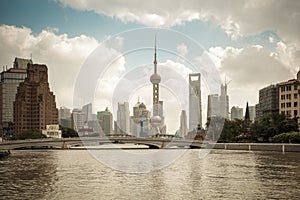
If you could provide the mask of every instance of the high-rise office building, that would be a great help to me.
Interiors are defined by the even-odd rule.
[[[85,114],[85,120],[84,120],[87,124],[87,122],[92,120],[92,113],[93,115],[92,110],[92,103],[91,103],[84,105],[82,108],[83,113]]]
[[[221,84],[221,94],[219,99],[220,103],[219,108],[220,116],[226,118],[224,119],[229,119],[229,97],[227,93],[227,84],[225,80],[225,84]]]
[[[192,73],[194,74],[189,74],[189,130],[192,130],[197,128],[199,124],[202,128],[202,117],[201,98],[201,78],[200,73]]]
[[[277,113],[279,112],[279,102],[278,95],[279,97],[278,85],[270,85],[270,86],[263,88],[259,90],[259,102],[256,106],[256,118],[259,118],[266,114]]]
[[[15,100],[15,98],[19,84],[24,81],[27,76],[27,64],[32,64],[32,61],[28,59],[16,58],[15,59],[13,67],[14,68],[6,69],[4,68],[2,72],[0,74],[0,134],[2,133],[5,139],[5,137],[7,137],[11,136],[12,132],[13,124],[14,120],[13,119],[13,103]]]
[[[62,125],[60,126],[70,128],[72,127],[71,124],[71,112],[69,108],[64,107],[60,107],[58,111],[59,121],[59,125]]]
[[[180,134],[182,135],[179,135],[183,138],[185,138],[187,134],[187,118],[186,111],[184,110],[181,111],[180,120]]]
[[[85,115],[81,109],[76,109],[76,108],[72,110],[71,119],[71,127],[78,132],[79,130],[80,129],[84,127],[85,121]]]
[[[55,96],[50,90],[48,80],[47,67],[46,65],[32,64],[28,64],[27,74],[27,78],[22,82],[20,84],[18,88],[14,104],[14,116],[15,130],[16,134],[20,134],[24,131],[31,130],[39,130],[40,132],[45,129],[46,129],[46,125],[53,125],[58,124],[58,111],[56,107]]]
[[[249,106],[249,109],[250,121],[254,122],[256,117],[256,111],[255,106]]]
[[[130,126],[131,131],[130,131],[133,136],[140,137],[146,137],[149,135],[150,127],[150,111],[148,110],[147,109],[145,104],[143,103],[137,102],[137,103],[133,108],[133,116],[131,117]]]
[[[218,94],[211,94],[213,95],[208,95],[208,99],[207,114],[207,119],[210,118],[218,116],[220,116],[219,105],[220,107],[219,96]]]
[[[118,103],[117,118],[115,129],[115,133],[120,134],[129,134],[130,132],[130,118],[129,103],[127,102],[123,102],[125,103]]]
[[[244,118],[243,115],[243,108],[239,108],[238,106],[233,106],[231,109],[231,120],[239,119],[243,119]]]
[[[97,117],[99,122],[100,128],[100,133],[107,135],[109,135],[113,134],[113,118],[112,114],[109,110],[107,107],[104,111],[97,112]]]

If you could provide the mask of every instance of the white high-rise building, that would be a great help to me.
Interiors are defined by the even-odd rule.
[[[223,85],[222,83],[221,87],[221,91],[220,100],[219,99],[220,103],[219,109],[220,113],[220,116],[225,118],[228,119],[229,119],[229,97],[227,93],[227,84],[225,79],[225,84]]]
[[[71,118],[72,128],[78,132],[79,129],[84,127],[85,118],[85,114],[83,113],[81,109],[73,109],[71,116]]]
[[[184,110],[181,111],[180,120],[180,134],[182,135],[179,135],[183,138],[185,138],[187,134],[187,118],[186,111]]]
[[[250,119],[253,123],[254,122],[256,115],[256,110],[255,106],[249,106],[249,111]]]
[[[208,95],[208,99],[207,114],[207,118],[211,118],[213,117],[220,116],[220,112],[219,107],[220,106],[219,101],[219,95],[217,94],[211,94],[213,95]]]
[[[241,119],[245,118],[243,116],[243,108],[239,108],[238,106],[233,106],[231,109],[231,120],[237,119]]]
[[[92,109],[92,103],[88,103],[90,104],[87,104],[82,107],[82,111],[85,115],[85,122],[91,121],[93,117],[92,114],[93,116]]]
[[[130,132],[130,118],[129,103],[127,102],[123,102],[125,103],[118,103],[117,118],[117,122],[116,126],[115,131],[117,134],[129,134]]]
[[[189,119],[189,130],[192,130],[197,128],[199,124],[202,128],[202,117],[201,98],[201,77],[200,73],[192,73],[194,74],[189,74]]]

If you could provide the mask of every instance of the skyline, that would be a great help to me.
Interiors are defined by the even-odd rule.
[[[55,1],[40,1],[30,0],[25,2],[13,0],[14,1],[3,1],[0,10],[0,42],[2,46],[0,57],[1,65],[11,67],[14,57],[30,58],[31,53],[34,63],[45,63],[49,68],[49,78],[50,86],[56,96],[58,107],[65,106],[72,108],[72,98],[77,75],[88,56],[99,45],[121,32],[139,28],[154,27],[177,31],[186,35],[201,45],[213,61],[223,81],[226,75],[228,80],[232,80],[228,87],[228,93],[230,97],[230,107],[235,106],[245,107],[247,100],[251,106],[258,103],[258,90],[271,84],[294,78],[300,62],[300,51],[299,28],[298,24],[300,3],[296,1],[277,1],[255,2],[241,1],[232,3],[232,1],[218,2],[192,1],[184,4],[156,3],[147,2],[142,5],[134,3],[124,2],[120,5],[116,3],[95,2],[59,0]],[[119,60],[117,68],[119,73],[128,66],[143,63],[151,68],[152,56],[152,50],[142,56],[130,55]],[[167,65],[180,73],[185,69],[186,74],[191,73],[185,63],[181,62],[176,56],[172,57],[159,50],[158,64],[160,69]],[[183,43],[178,43],[172,47],[176,53],[184,57],[192,51]],[[120,46],[125,44],[126,40],[120,39],[109,53],[114,55]],[[137,90],[135,95],[131,96],[133,102],[139,95],[146,104],[152,105]],[[101,103],[95,105],[95,110],[103,110],[108,104]],[[207,96],[203,91],[202,98],[203,108],[207,107]],[[158,46],[169,45],[161,36],[158,40]],[[152,36],[142,38],[152,44]],[[116,84],[108,81],[108,86]],[[121,77],[115,76],[113,80],[117,80]],[[179,120],[180,110],[177,114]]]

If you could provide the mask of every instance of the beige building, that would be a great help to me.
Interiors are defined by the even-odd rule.
[[[62,138],[62,132],[63,131],[59,130],[59,125],[55,124],[56,125],[46,125],[46,130],[42,130],[42,134],[43,134],[48,138]]]
[[[288,81],[279,83],[278,85],[279,89],[279,113],[286,115],[290,117],[300,117],[300,100],[299,96],[300,92],[300,70],[297,74],[297,79],[292,79]],[[298,118],[298,124],[300,124],[300,120]]]

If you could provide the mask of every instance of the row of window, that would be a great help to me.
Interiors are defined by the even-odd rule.
[[[288,108],[292,107],[292,103],[290,102],[286,102],[288,103],[281,103],[281,108]],[[298,102],[294,102],[293,105],[295,107],[299,106],[298,105]]]
[[[292,87],[292,85],[288,85],[286,86],[281,86],[281,92],[290,91],[291,91]],[[298,89],[298,85],[294,85],[293,87],[295,91],[296,90]]]
[[[286,100],[284,99],[291,100],[292,97],[291,94],[289,94],[283,95],[285,94],[281,95],[281,100]],[[294,93],[293,98],[296,99],[298,98],[298,94],[296,93]]]
[[[286,111],[281,111],[281,114],[289,116],[292,116],[291,113],[292,115],[292,111],[290,110]],[[298,110],[294,110],[293,112],[293,117],[294,115],[296,117],[298,114]]]

